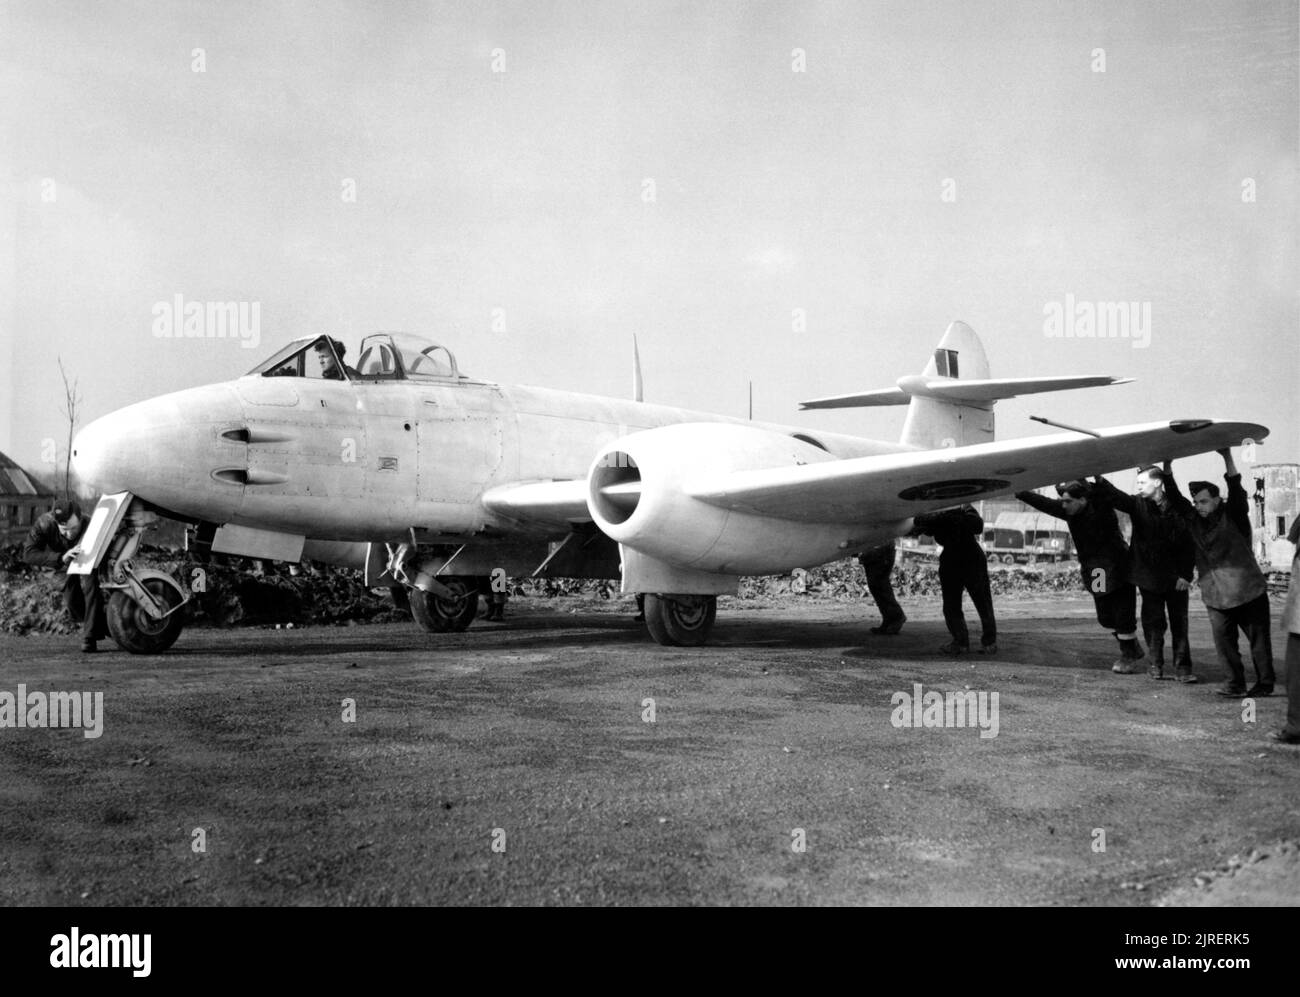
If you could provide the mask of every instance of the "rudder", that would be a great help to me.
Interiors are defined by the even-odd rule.
[[[902,444],[923,449],[962,446],[991,442],[995,437],[994,402],[946,401],[938,398],[912,395],[900,440]],[[920,379],[949,378],[956,380],[988,380],[990,372],[987,357],[982,343],[972,328],[963,322],[954,320],[948,327],[922,372]],[[899,385],[906,390],[905,378]]]

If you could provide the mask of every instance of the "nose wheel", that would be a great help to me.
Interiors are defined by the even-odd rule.
[[[143,578],[140,582],[166,615],[156,618],[148,613],[132,596],[127,589],[114,590],[107,601],[105,616],[110,634],[119,646],[133,654],[156,654],[165,651],[175,643],[184,626],[183,614],[178,609],[185,600],[176,587],[159,578]]]
[[[667,646],[698,646],[706,643],[716,617],[716,595],[667,595],[650,593],[646,595],[644,609],[647,627],[652,637],[657,643]]]

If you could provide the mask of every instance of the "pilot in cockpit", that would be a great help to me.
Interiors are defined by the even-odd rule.
[[[328,346],[325,339],[318,340],[314,346],[321,369],[321,378],[340,380],[344,379],[344,370],[349,377],[355,377],[358,373],[342,361],[347,349],[342,342],[332,337],[328,337]],[[344,363],[341,371],[338,364]],[[333,353],[329,347],[333,346]],[[337,355],[338,361],[334,360]]]

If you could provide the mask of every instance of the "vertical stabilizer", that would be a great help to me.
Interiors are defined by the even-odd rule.
[[[949,401],[940,398],[912,395],[901,437],[902,443],[924,449],[969,445],[990,442],[994,439],[994,423],[993,402]],[[990,375],[987,357],[982,343],[972,328],[963,322],[955,321],[950,324],[922,372],[922,379],[951,379],[957,381],[987,380]],[[900,380],[900,386],[906,390],[906,384]]]
[[[633,339],[634,354],[633,363],[633,400],[639,402],[643,401],[643,385],[641,368],[636,338],[634,334]]]

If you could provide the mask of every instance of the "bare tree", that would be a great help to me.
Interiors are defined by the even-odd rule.
[[[58,357],[58,365],[62,378],[65,391],[65,399],[63,411],[68,421],[68,441],[65,462],[65,471],[64,494],[65,499],[72,497],[70,486],[70,465],[72,446],[78,414],[78,409],[82,399],[77,390],[79,379],[75,378],[69,384],[69,379],[60,357]]]

